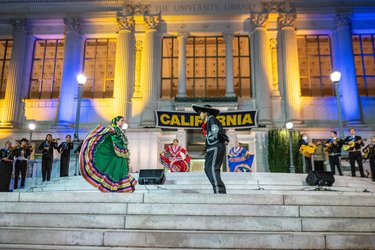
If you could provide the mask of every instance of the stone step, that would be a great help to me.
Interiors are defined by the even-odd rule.
[[[375,206],[375,193],[346,193],[334,192],[312,191],[297,191],[289,193],[280,192],[272,192],[265,190],[251,190],[250,195],[236,194],[225,194],[227,195],[215,194],[183,193],[170,193],[166,194],[160,193],[126,193],[128,194],[118,193],[86,192],[82,191],[76,192],[26,192],[0,193],[0,202],[42,202],[51,203],[55,202],[62,203],[76,202],[81,203],[141,203],[164,204],[234,204],[238,205],[242,204],[253,205],[271,204],[276,205],[332,205],[361,206]]]
[[[281,205],[246,205],[224,204],[182,204],[178,203],[172,204],[132,203],[94,203],[70,203],[66,202],[62,203],[18,202],[0,202],[0,211],[4,214],[8,213],[15,214],[23,213],[30,214],[83,214],[92,215],[99,214],[122,215],[193,215],[197,216],[202,215],[218,216],[216,215],[231,216],[274,217],[303,217],[326,218],[375,218],[375,210],[365,206],[342,205],[340,206],[313,206]]]
[[[285,231],[294,232],[318,232],[322,231],[329,232],[375,232],[375,218],[319,218],[277,217],[241,216],[232,215],[228,216],[202,215],[195,216],[187,215],[122,215],[78,214],[26,214],[2,213],[0,216],[0,227],[35,227],[68,228],[113,229],[156,230],[169,230],[174,231],[178,230],[235,231],[257,231],[272,232],[277,231],[281,232]]]
[[[375,249],[375,233],[327,233],[281,232],[247,232],[199,231],[173,231],[159,230],[155,231],[141,230],[104,230],[84,229],[72,230],[68,229],[34,228],[0,228],[0,248],[7,244],[18,246],[27,245],[31,250],[33,246],[45,245],[56,247],[60,245],[65,247],[60,249],[130,249],[133,247],[139,249],[145,248],[158,249],[179,249],[183,248],[196,249],[210,249],[214,248],[223,249]],[[46,249],[59,249],[51,247]]]
[[[90,247],[86,246],[78,246],[48,245],[37,245],[15,244],[0,244],[0,249],[3,250],[28,250],[26,249],[33,250],[165,250],[165,248],[149,248],[127,247],[103,247],[97,246],[99,247],[93,246]],[[179,250],[184,249],[186,248],[168,248],[168,250]],[[200,248],[196,250],[210,250],[207,248]]]

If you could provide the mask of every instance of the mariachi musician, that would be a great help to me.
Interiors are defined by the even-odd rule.
[[[331,139],[327,140],[324,146],[325,151],[328,153],[329,157],[329,162],[332,174],[335,175],[335,168],[337,167],[340,176],[344,175],[343,174],[341,168],[341,160],[340,162],[341,150],[343,141],[339,138],[337,136],[337,132],[335,131],[331,131]]]
[[[73,148],[73,141],[72,143],[71,135],[66,135],[66,141],[61,143],[58,147],[57,150],[61,155],[60,162],[60,177],[65,177],[69,176],[69,168],[70,156],[70,152]]]
[[[366,156],[366,159],[370,159],[370,167],[371,171],[372,181],[375,181],[375,136],[373,136],[372,135],[370,144],[367,145],[363,150]]]
[[[306,134],[302,134],[301,138],[299,141],[299,150],[302,154],[304,158],[306,168],[306,172],[309,173],[312,171],[312,163],[311,159],[312,155],[315,151],[316,150],[316,146],[308,141],[308,138]]]
[[[9,190],[10,183],[13,170],[13,165],[14,157],[12,143],[11,141],[7,141],[5,144],[5,148],[0,149],[0,192],[8,192]]]
[[[355,169],[355,161],[357,161],[359,168],[359,170],[361,177],[365,177],[363,168],[361,151],[361,147],[364,146],[363,140],[360,136],[356,135],[356,132],[354,128],[350,128],[349,130],[350,136],[348,136],[344,139],[344,143],[343,149],[349,151],[349,155],[351,170],[352,176],[354,177],[356,176]]]
[[[59,139],[52,139],[52,135],[47,133],[45,141],[42,142],[38,149],[43,152],[42,153],[42,178],[43,182],[47,180],[48,181],[50,180],[52,168],[53,158],[53,150],[58,148],[57,147],[57,140]]]
[[[29,146],[29,142],[26,138],[22,138],[20,141],[20,145],[15,147],[14,149],[15,165],[15,174],[14,185],[14,189],[18,189],[18,181],[19,175],[21,172],[21,183],[20,188],[24,188],[25,184],[26,176],[27,171],[28,161],[33,150],[33,148]]]

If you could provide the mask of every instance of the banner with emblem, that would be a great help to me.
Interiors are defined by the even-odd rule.
[[[197,129],[201,127],[202,121],[197,113],[190,112],[168,111],[155,111],[156,117],[156,126],[163,128],[178,128]],[[256,122],[257,112],[256,110],[249,110],[247,111],[231,111],[221,112],[216,118],[220,121],[224,128],[249,128],[257,126]]]

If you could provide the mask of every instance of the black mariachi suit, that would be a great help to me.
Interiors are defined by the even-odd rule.
[[[57,143],[52,141],[50,143],[47,141],[43,141],[45,142],[42,142],[38,149],[42,151],[43,152],[42,157],[42,180],[45,181],[45,180],[49,181],[51,176],[52,167],[53,159],[53,151],[54,147],[56,150],[57,146]],[[50,148],[47,150],[43,149],[46,147]]]
[[[332,144],[328,151],[329,157],[329,162],[332,174],[335,175],[335,168],[337,167],[339,174],[340,175],[344,175],[342,174],[340,158],[341,152],[342,143],[343,143],[341,139],[340,139],[333,138],[329,140],[324,144],[332,143]],[[337,143],[336,145],[331,142],[335,141],[335,139]]]
[[[73,143],[62,142],[58,147],[57,149],[60,154],[61,152],[60,165],[60,177],[65,177],[69,176],[69,170],[70,154],[70,150],[74,149],[73,148]]]
[[[14,189],[17,189],[18,187],[18,179],[20,172],[21,174],[21,187],[22,189],[25,185],[25,182],[27,170],[27,161],[29,158],[31,154],[31,151],[29,147],[24,148],[22,147],[16,147],[14,150],[14,156],[16,157],[15,168],[15,174],[14,185]],[[22,156],[23,153],[23,158]]]
[[[365,177],[363,169],[361,150],[361,146],[364,146],[364,144],[362,140],[361,143],[355,143],[354,150],[353,148],[350,152],[349,150],[349,155],[351,170],[353,178],[355,175],[356,177],[355,170],[355,161],[357,161],[359,168],[359,170],[361,177]],[[361,140],[363,139],[359,136],[354,135],[356,136],[352,137],[354,136],[349,136],[344,139],[344,144],[348,144],[351,141],[358,142],[356,141]]]
[[[1,160],[5,158],[6,158],[10,160],[13,160],[14,156],[12,150],[10,149],[4,148],[0,150],[0,192],[8,192],[9,190],[10,183],[13,170],[13,162],[9,161]]]
[[[225,150],[225,142],[223,138],[227,138],[225,134],[221,124],[214,116],[210,115],[207,119],[206,124],[206,149],[205,164],[204,169],[207,176],[213,187],[214,193],[226,193],[226,188],[221,178],[220,173],[220,169],[224,158]]]
[[[371,154],[370,157],[370,166],[372,178],[372,181],[375,181],[375,144],[373,143],[372,142],[369,146],[371,151],[370,154]]]

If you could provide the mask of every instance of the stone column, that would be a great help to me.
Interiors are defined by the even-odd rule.
[[[333,44],[334,66],[333,70],[337,70],[341,72],[341,79],[339,83],[339,92],[342,96],[341,101],[343,109],[343,114],[344,118],[350,125],[360,124],[361,120],[360,101],[358,91],[353,52],[351,30],[350,19],[349,15],[341,14],[336,16],[336,28],[333,34]]]
[[[253,33],[253,37],[254,51],[252,52],[254,56],[254,71],[253,69],[255,80],[255,93],[258,110],[258,124],[263,125],[271,125],[272,123],[271,103],[270,99],[272,84],[273,84],[272,75],[272,71],[271,54],[269,42],[266,29],[266,24],[268,17],[268,13],[255,13],[251,15],[250,21]]]
[[[177,97],[186,97],[186,47],[188,35],[188,33],[179,33],[178,36],[179,47],[178,64],[178,90]]]
[[[286,110],[286,120],[295,123],[301,123],[301,104],[300,95],[301,97],[300,80],[299,66],[298,55],[297,40],[295,31],[295,27],[296,13],[281,13],[279,17],[279,23],[281,31],[280,38],[281,64],[283,79],[285,85],[284,90],[284,94]]]
[[[144,15],[145,29],[145,37],[143,47],[144,51],[143,56],[143,60],[141,78],[141,83],[144,91],[144,109],[141,115],[141,127],[155,127],[155,116],[154,112],[157,108],[157,100],[158,86],[157,86],[160,81],[160,50],[161,50],[159,41],[160,37],[158,33],[158,27],[160,23],[160,17],[157,13],[157,15]]]
[[[11,23],[13,27],[13,44],[9,67],[5,93],[3,112],[1,122],[1,127],[8,127],[12,128],[18,125],[18,113],[20,106],[20,96],[22,93],[21,88],[29,84],[24,82],[24,77],[25,59],[27,48],[28,26],[29,28],[28,19],[12,19]]]
[[[233,50],[232,46],[233,34],[227,33],[228,34],[224,34],[225,38],[226,48],[226,92],[225,96],[227,97],[231,97],[235,96],[234,90],[233,75]]]
[[[72,105],[75,98],[78,94],[78,88],[77,75],[82,72],[83,45],[83,41],[82,37],[80,33],[80,20],[78,17],[68,18],[64,18],[65,28],[64,62],[63,67],[62,78],[58,110],[58,119],[57,123],[62,126],[66,126],[70,125],[74,123],[77,109],[76,105]]]
[[[127,115],[127,108],[129,100],[129,93],[128,93],[130,86],[134,84],[134,20],[133,16],[129,16],[118,13],[117,20],[119,28],[119,32],[117,37],[116,50],[116,63],[115,67],[114,90],[114,116],[120,115],[125,116]]]

